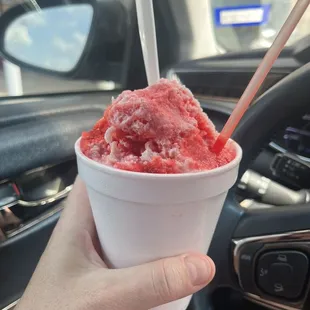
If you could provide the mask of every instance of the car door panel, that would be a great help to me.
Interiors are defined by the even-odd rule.
[[[94,123],[94,121],[100,118],[106,105],[111,101],[111,95],[90,95],[88,96],[70,96],[55,98],[42,100],[35,102],[28,102],[20,104],[0,103],[0,156],[1,160],[0,171],[0,180],[17,175],[28,170],[66,160],[74,156],[72,146],[83,130],[89,129]]]
[[[30,229],[28,229],[0,244],[0,277],[1,281],[0,298],[0,309],[14,302],[20,298],[34,271],[43,251],[56,224],[60,214],[60,210],[53,215],[35,225]]]
[[[23,194],[25,199],[31,197],[29,190],[30,182],[34,182],[32,177],[27,184],[27,178],[32,171],[39,171],[57,164],[63,163],[58,172],[62,170],[66,173],[65,167],[69,165],[71,170],[76,173],[73,144],[84,130],[88,130],[102,115],[105,107],[110,103],[113,93],[86,95],[69,95],[40,98],[12,99],[0,101],[0,187],[12,182],[25,185]],[[0,202],[0,216],[6,217],[3,212],[14,210],[16,214],[25,220],[15,229],[6,231],[5,239],[0,242],[0,310],[20,298],[32,274],[54,228],[65,201],[57,198],[57,203],[50,203],[46,206],[39,206],[31,208],[24,208],[17,204],[10,208],[1,209]],[[6,198],[0,196],[0,201]],[[47,179],[44,174],[42,180]]]

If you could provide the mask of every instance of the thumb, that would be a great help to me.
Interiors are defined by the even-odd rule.
[[[125,309],[148,309],[191,295],[204,287],[213,279],[215,272],[215,267],[213,261],[207,256],[200,254],[186,254],[180,256],[168,258],[135,267],[118,270],[113,276],[119,277],[119,281],[115,280],[120,284],[119,288],[119,292],[122,297],[121,304],[126,305]]]

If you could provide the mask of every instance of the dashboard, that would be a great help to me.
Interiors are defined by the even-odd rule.
[[[310,171],[310,113],[301,118],[293,119],[289,124],[285,124],[282,129],[276,132],[268,146],[262,150],[261,154],[255,159],[250,168],[254,172],[258,173],[252,181],[258,183],[263,182],[259,176],[267,178],[283,186],[283,190],[287,189],[286,195],[287,201],[293,203],[288,197],[293,197],[296,191],[310,188],[310,181],[309,177]],[[223,101],[219,102],[215,102],[213,97],[209,99],[200,97],[199,99],[205,111],[214,123],[219,132],[227,120],[234,106],[231,102],[227,104]],[[241,191],[241,199],[252,197],[249,192]],[[284,199],[278,199],[281,205]],[[297,199],[296,203],[304,200]],[[278,198],[282,195],[279,191]],[[255,191],[260,191],[258,187]]]
[[[294,121],[281,131],[277,132],[275,136],[271,145],[273,147],[277,150],[284,150],[288,152],[293,153],[297,155],[306,162],[310,162],[310,114],[305,114],[301,119],[297,119]]]
[[[302,117],[292,121],[281,130],[275,133],[274,137],[269,145],[276,153],[270,165],[271,170],[273,175],[284,184],[296,189],[310,188],[310,182],[309,178],[310,168],[310,114],[307,114]]]

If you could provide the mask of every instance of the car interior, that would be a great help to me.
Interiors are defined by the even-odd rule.
[[[38,0],[15,4],[0,16],[0,51],[3,58],[27,70],[65,80],[110,81],[116,89],[35,94],[0,98],[0,310],[13,310],[26,287],[64,207],[67,195],[71,191],[77,172],[74,144],[83,131],[89,130],[110,103],[124,89],[139,89],[147,85],[141,48],[134,1],[58,0]],[[258,94],[233,134],[233,139],[239,143],[243,151],[238,180],[227,196],[208,254],[214,260],[217,271],[213,282],[193,297],[188,310],[260,309],[297,310],[310,309],[310,177],[310,90],[310,36],[305,36],[284,49],[278,58]],[[154,11],[158,36],[158,50],[162,77],[178,80],[190,89],[218,130],[222,129],[266,52],[266,48],[232,51],[212,56],[194,57],[190,47],[198,37],[191,28],[193,17],[187,0],[154,0]],[[70,51],[70,58],[62,62],[48,44],[53,35],[46,30],[45,41],[31,27],[33,19],[39,24],[41,19],[56,18],[56,14],[69,17],[82,27],[84,37],[77,49]],[[27,50],[15,40],[11,40],[12,36],[22,33],[20,26],[27,27],[32,36],[32,49]],[[54,28],[66,38],[66,34],[60,22]],[[52,54],[50,62],[45,61]]]

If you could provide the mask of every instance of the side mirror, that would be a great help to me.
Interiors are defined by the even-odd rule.
[[[71,1],[55,0],[38,0],[27,4],[20,4],[6,11],[0,18],[0,51],[4,58],[21,67],[31,69],[39,72],[77,79],[104,79],[118,82],[122,79],[124,54],[126,41],[126,32],[128,28],[127,12],[120,2],[113,0],[107,0],[98,2],[94,0],[75,0]],[[118,50],[113,52],[113,47]]]
[[[65,6],[59,6],[43,8],[37,11],[31,11],[19,16],[11,23],[8,26],[4,33],[3,40],[3,51],[12,57],[17,61],[36,67],[61,73],[71,71],[76,67],[82,56],[90,33],[93,17],[93,8],[90,4],[84,3],[79,4],[72,4]]]

